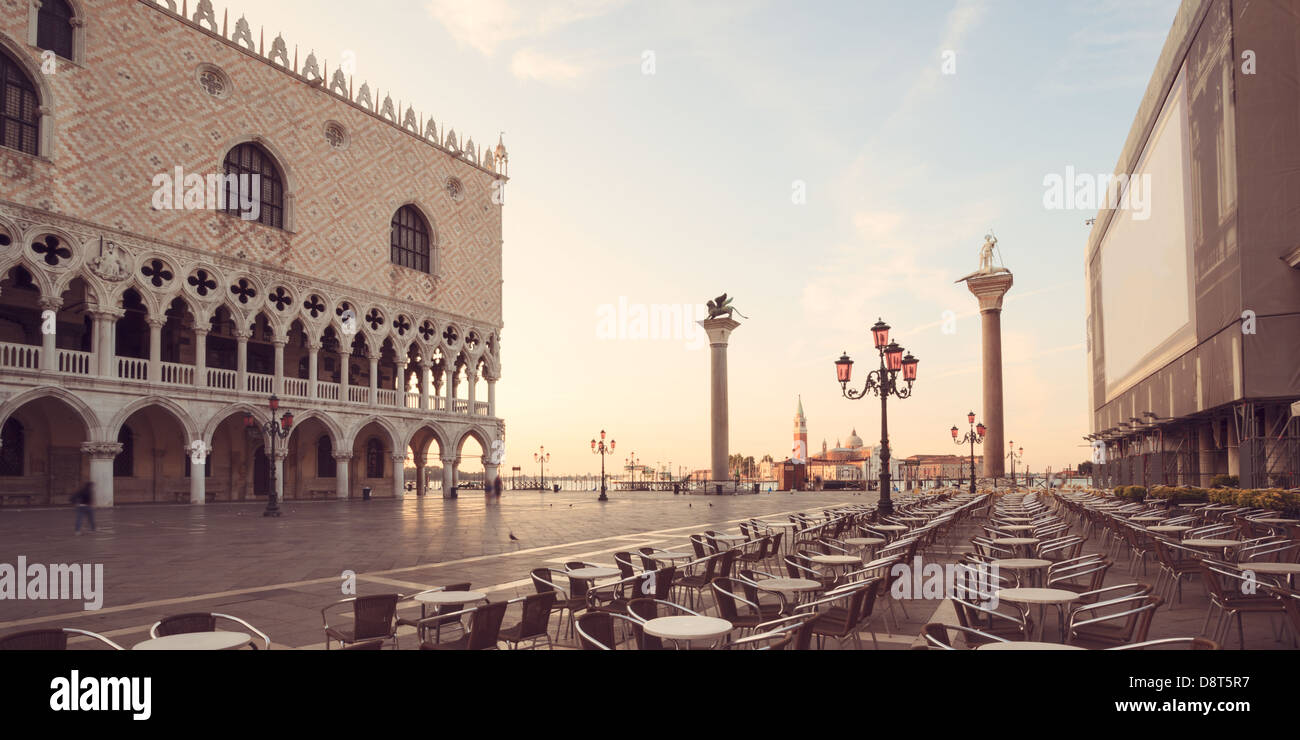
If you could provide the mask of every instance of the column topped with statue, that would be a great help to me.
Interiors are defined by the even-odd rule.
[[[978,270],[955,281],[967,283],[969,289],[978,299],[981,312],[1001,311],[1003,297],[1013,285],[1013,276],[1009,269],[1004,266],[994,264],[995,256],[1001,262],[1000,256],[996,256],[997,240],[990,229],[980,250]]]

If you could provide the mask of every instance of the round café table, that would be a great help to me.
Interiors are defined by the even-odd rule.
[[[643,626],[645,633],[662,639],[673,641],[676,647],[682,642],[687,642],[688,648],[691,642],[704,640],[715,641],[727,635],[732,629],[732,623],[724,619],[714,617],[681,615],[655,618],[647,621]]]
[[[1147,531],[1169,534],[1174,534],[1188,531],[1195,528],[1189,525],[1158,525],[1145,527]]]
[[[1208,549],[1220,549],[1225,550],[1240,545],[1242,541],[1234,539],[1204,538],[1183,539],[1181,543],[1183,546]]]
[[[1129,521],[1140,523],[1150,523],[1163,521],[1168,517],[1152,515],[1145,515],[1133,517]]]
[[[566,571],[565,574],[571,579],[594,581],[598,579],[612,577],[622,575],[618,569],[603,567],[585,567]]]
[[[993,544],[1009,546],[1019,553],[1023,553],[1027,547],[1038,544],[1041,540],[1031,537],[1014,537],[1012,538],[997,538],[992,540]]]
[[[1020,532],[1031,531],[1035,528],[1031,525],[1021,524],[1019,525],[1002,525],[995,528],[1013,532]]]
[[[756,586],[759,590],[783,594],[792,597],[787,600],[788,604],[792,603],[796,605],[800,602],[804,594],[812,593],[823,588],[822,584],[816,580],[804,578],[777,577],[777,578],[764,579],[756,581]]]
[[[1272,575],[1282,575],[1286,576],[1288,587],[1293,588],[1293,578],[1300,573],[1300,563],[1260,562],[1246,562],[1244,563],[1237,563],[1237,567],[1243,571]]]
[[[869,529],[885,533],[890,540],[896,539],[901,533],[907,531],[909,528],[903,525],[891,524],[866,524]]]
[[[1043,559],[1029,558],[1007,558],[992,561],[992,565],[1000,569],[1005,568],[1009,570],[1018,571],[1027,570],[1033,572],[1035,581],[1040,581],[1039,572],[1052,565],[1052,561]]]
[[[1272,524],[1279,525],[1300,523],[1300,520],[1288,518],[1261,518],[1259,519],[1252,519],[1246,520],[1255,523]]]
[[[223,650],[238,649],[251,643],[251,636],[245,632],[212,631],[202,632],[184,633],[149,639],[136,644],[130,649],[135,650]]]
[[[1011,641],[1009,642],[993,642],[977,646],[975,650],[1086,650],[1079,646],[1056,643],[1030,641]]]
[[[658,551],[648,556],[653,560],[659,562],[667,562],[671,563],[680,560],[689,560],[694,556],[690,553],[671,551]]]
[[[714,540],[725,543],[733,543],[746,541],[746,537],[738,534],[716,534],[712,536]]]
[[[870,558],[874,559],[875,552],[879,545],[885,544],[888,540],[878,537],[852,537],[842,540],[845,544],[864,549],[869,553]]]
[[[485,593],[474,591],[453,591],[443,590],[416,594],[413,599],[421,604],[421,619],[427,618],[426,608],[431,605],[439,607],[446,606],[462,606],[479,601],[486,601],[488,597]],[[441,619],[435,628],[435,641],[440,641]],[[464,624],[458,620],[456,623],[464,630]],[[424,634],[422,629],[419,636],[422,641]]]
[[[1080,594],[1064,589],[1042,588],[1012,588],[999,590],[995,592],[997,600],[1003,600],[1020,605],[1037,605],[1039,609],[1039,618],[1036,639],[1041,641],[1043,636],[1045,607],[1050,604],[1057,607],[1062,633],[1064,632],[1064,606],[1079,599]]]

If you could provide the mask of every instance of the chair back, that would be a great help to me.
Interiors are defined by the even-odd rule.
[[[496,648],[500,629],[508,605],[508,601],[498,601],[477,607],[472,614],[467,643],[467,650],[483,650]]]
[[[544,567],[531,569],[530,573],[534,586],[538,594],[551,593],[556,593],[555,589],[550,580],[551,572],[550,568]]]
[[[658,566],[656,562],[653,558],[654,548],[648,546],[639,548],[639,551],[643,569],[649,571],[655,570]]]
[[[717,577],[723,577],[730,578],[735,563],[740,553],[736,550],[728,550],[719,554],[718,558],[719,562],[716,574]]]
[[[577,617],[576,630],[583,650],[614,650],[615,642],[613,624],[613,617],[610,613],[601,611],[583,613]]]
[[[702,535],[695,534],[690,536],[689,538],[697,560],[705,558],[709,554],[708,552]]]
[[[519,631],[519,639],[527,639],[548,633],[549,616],[557,597],[556,591],[528,595],[523,601],[522,614]]]
[[[456,604],[445,604],[439,606],[437,612],[440,615],[445,615],[464,610],[465,606]],[[463,582],[448,585],[444,587],[443,591],[453,591],[466,592],[470,590],[471,582]],[[439,620],[437,624],[445,624],[456,620],[452,619],[446,620]]]
[[[633,563],[633,557],[630,552],[623,551],[614,553],[615,562],[620,573],[620,579],[633,578],[636,574],[636,569]]]
[[[162,618],[157,625],[156,632],[159,637],[188,633],[211,632],[216,631],[216,616],[210,613],[185,613]]]
[[[394,632],[394,622],[397,604],[401,597],[397,594],[379,594],[367,596],[358,596],[353,603],[354,619],[354,639],[359,641],[371,638],[388,637]]]

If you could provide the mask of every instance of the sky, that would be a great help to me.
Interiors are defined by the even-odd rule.
[[[979,248],[991,228],[1015,281],[1002,310],[1006,438],[1022,448],[1030,470],[1061,469],[1089,458],[1085,345],[1084,254],[1092,212],[1044,207],[1045,177],[1074,172],[1112,173],[1174,16],[1178,0],[1099,0],[1082,4],[1033,0],[944,0],[825,2],[637,0],[273,0],[229,2],[230,13],[326,60],[355,59],[357,76],[482,143],[503,135],[511,156],[503,214],[504,324],[497,408],[506,425],[506,462],[535,474],[533,455],[543,444],[552,457],[546,474],[599,472],[588,441],[603,429],[618,442],[613,467],[633,453],[645,465],[699,470],[709,464],[709,349],[698,328],[685,317],[724,291],[746,317],[731,338],[728,358],[731,452],[782,459],[790,454],[795,403],[801,394],[814,450],[856,432],[870,445],[880,438],[880,403],[843,399],[832,362],[847,350],[859,375],[874,365],[869,328],[880,317],[893,327],[893,337],[921,360],[913,397],[889,404],[893,455],[958,452],[947,430],[972,410],[982,419],[979,318],[975,299],[957,279],[977,269]]]

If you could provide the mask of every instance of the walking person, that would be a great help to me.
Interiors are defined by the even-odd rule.
[[[498,498],[502,495],[503,487],[503,483],[502,478],[498,475],[495,479],[493,486],[495,497]]]
[[[72,495],[71,500],[76,505],[75,535],[82,535],[81,528],[83,519],[88,520],[92,532],[96,530],[93,508],[93,502],[94,486],[93,482],[87,482]]]

